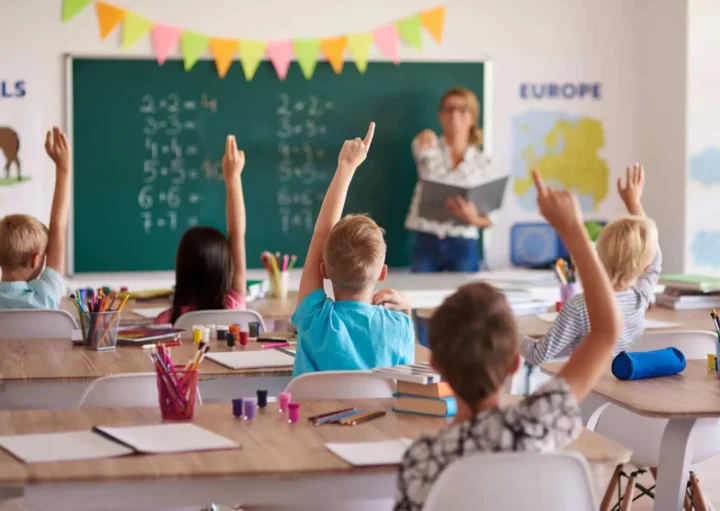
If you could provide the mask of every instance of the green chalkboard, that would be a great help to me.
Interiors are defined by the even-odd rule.
[[[248,220],[247,239],[248,267],[262,267],[258,257],[263,249],[298,254],[302,265],[319,207],[336,165],[339,148],[345,139],[364,135],[370,120],[377,123],[373,147],[350,188],[345,213],[368,212],[387,232],[389,266],[408,266],[412,235],[403,228],[417,175],[410,151],[411,139],[423,128],[439,129],[436,106],[445,89],[458,85],[473,89],[482,99],[484,72],[483,63],[371,63],[363,76],[349,62],[340,75],[335,75],[327,63],[319,63],[312,80],[306,80],[294,62],[285,81],[280,81],[268,61],[261,64],[252,82],[245,81],[239,65],[233,65],[224,80],[219,78],[212,61],[201,61],[188,73],[179,61],[168,61],[162,66],[151,60],[99,59],[73,58],[71,63],[72,85],[72,129],[75,152],[73,244],[73,269],[74,273],[173,270],[177,244],[184,231],[192,225],[210,225],[225,231],[225,196],[221,165],[226,134],[234,134],[247,159],[243,178]]]

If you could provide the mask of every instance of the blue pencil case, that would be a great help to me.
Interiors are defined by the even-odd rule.
[[[612,372],[615,377],[622,380],[631,380],[642,379],[666,376],[677,374],[683,371],[686,366],[686,360],[684,355],[679,349],[672,347],[646,352],[622,352],[615,357],[612,363]]]

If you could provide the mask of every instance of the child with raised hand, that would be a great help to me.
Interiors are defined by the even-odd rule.
[[[216,228],[199,226],[188,229],[179,242],[176,259],[176,284],[172,308],[160,314],[155,320],[155,324],[173,323],[184,313],[196,310],[245,309],[246,283],[246,259],[245,246],[246,216],[241,176],[245,163],[244,151],[239,151],[234,136],[227,136],[223,163],[223,172],[226,190],[226,209],[228,238]]]
[[[658,242],[658,233],[655,223],[645,215],[641,200],[645,182],[644,168],[637,164],[627,167],[625,182],[620,177],[617,182],[618,192],[630,215],[616,220],[604,227],[597,241],[597,252],[610,278],[626,326],[617,339],[615,354],[626,349],[636,339],[643,334],[645,313],[654,295],[654,290],[660,278],[662,257]],[[585,296],[581,294],[572,298],[564,304],[556,320],[544,337],[537,341],[525,336],[521,341],[521,355],[533,366],[560,356],[565,356],[575,349],[587,334],[590,327],[588,313],[585,302]]]
[[[584,339],[557,377],[516,405],[500,408],[503,384],[521,365],[516,322],[503,292],[486,283],[468,284],[446,299],[429,322],[429,339],[433,365],[452,388],[457,399],[458,411],[453,425],[439,433],[423,436],[414,442],[406,453],[400,467],[395,510],[420,511],[433,484],[448,465],[459,458],[481,452],[547,452],[561,450],[581,433],[583,426],[578,403],[585,398],[609,364],[617,338],[623,326],[611,283],[588,237],[576,199],[569,191],[548,189],[534,171],[538,205],[541,213],[557,231],[574,259],[582,279],[593,284],[588,290],[586,300],[590,327]]]
[[[293,376],[316,371],[366,369],[410,363],[414,361],[414,331],[410,317],[399,311],[411,308],[401,293],[387,289],[374,293],[376,283],[386,278],[384,231],[369,217],[362,215],[349,215],[340,220],[350,184],[356,170],[364,161],[371,146],[375,125],[371,122],[365,139],[356,138],[345,142],[339,155],[337,169],[323,202],[308,251],[301,279],[297,308],[291,320],[298,331],[298,343]],[[323,287],[324,278],[331,280],[335,300],[327,298]]]
[[[55,165],[55,186],[51,210],[49,229],[34,217],[27,215],[10,215],[0,220],[0,270],[2,277],[0,284],[0,309],[29,308],[52,309],[58,308],[62,297],[65,293],[63,278],[66,266],[66,252],[69,209],[71,148],[66,135],[56,126],[46,134],[45,150]]]

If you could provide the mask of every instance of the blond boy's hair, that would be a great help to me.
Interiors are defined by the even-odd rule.
[[[378,278],[384,264],[386,252],[386,244],[384,238],[384,230],[378,226],[376,222],[365,215],[348,215],[342,219],[335,225],[327,238],[324,246],[323,255],[327,276],[334,285],[350,290],[360,290],[375,282]]]
[[[655,222],[651,219],[641,216],[629,216],[615,220],[603,228],[596,244],[598,255],[607,272],[613,287],[624,289],[632,285],[651,263],[656,254],[658,242],[658,232]]]
[[[39,253],[44,255],[47,249],[48,241],[48,228],[33,216],[17,214],[4,217],[0,222],[0,267],[11,268],[29,267],[33,253]]]
[[[519,352],[519,336],[514,316],[505,296],[500,290],[486,283],[479,282],[464,285],[444,301],[429,321],[429,346],[432,353],[433,363],[459,398],[472,407],[498,391],[516,366]]]

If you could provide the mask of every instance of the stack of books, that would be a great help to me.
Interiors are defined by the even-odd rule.
[[[393,412],[410,413],[443,417],[453,417],[457,411],[457,404],[452,390],[448,383],[441,381],[441,377],[427,364],[414,364],[387,368],[380,368],[372,371],[379,376],[395,379],[397,383]]]
[[[661,278],[659,283],[665,286],[664,292],[657,294],[656,301],[658,305],[676,310],[709,309],[720,308],[720,278],[696,275],[669,275]]]

